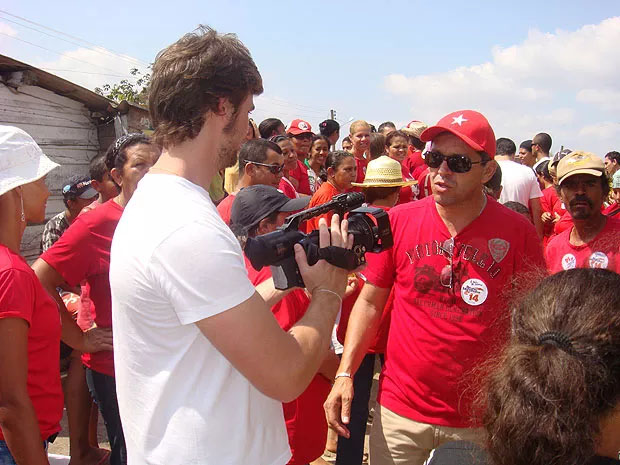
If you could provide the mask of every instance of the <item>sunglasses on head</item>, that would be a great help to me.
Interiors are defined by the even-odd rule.
[[[425,164],[431,168],[439,168],[443,162],[445,160],[450,170],[456,173],[465,173],[470,171],[474,164],[483,164],[483,161],[474,162],[468,157],[464,155],[454,155],[446,156],[439,152],[430,151],[425,154]]]
[[[284,164],[279,165],[277,164],[267,164],[253,161],[245,160],[246,163],[252,164],[265,167],[273,174],[278,174],[282,172],[284,168]]]

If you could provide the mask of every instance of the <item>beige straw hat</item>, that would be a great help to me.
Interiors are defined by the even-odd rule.
[[[367,168],[365,178],[363,183],[352,183],[353,186],[360,187],[399,187],[410,186],[418,182],[414,180],[405,181],[403,179],[401,166],[399,162],[387,156],[383,155],[369,162]]]

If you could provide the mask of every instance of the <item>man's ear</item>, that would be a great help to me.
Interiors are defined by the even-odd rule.
[[[110,169],[110,175],[112,179],[117,186],[122,186],[122,178],[120,173],[118,169],[113,167],[111,171]]]
[[[496,161],[495,160],[491,160],[484,165],[483,166],[483,171],[482,182],[483,184],[489,181],[493,176],[498,166]]]
[[[232,104],[228,99],[224,97],[219,97],[217,107],[213,113],[218,116],[231,116],[234,112],[234,108]]]
[[[246,163],[245,167],[244,168],[244,175],[249,177],[253,177],[256,171],[257,166],[252,163]]]
[[[328,177],[333,177],[335,175],[335,171],[333,167],[328,167],[326,171]]]
[[[91,182],[91,186],[98,192],[100,192],[101,187],[101,183],[98,181],[94,179],[92,179]]]
[[[268,217],[263,219],[258,223],[256,236],[257,235],[262,235],[267,233],[271,231],[270,226],[271,224]]]

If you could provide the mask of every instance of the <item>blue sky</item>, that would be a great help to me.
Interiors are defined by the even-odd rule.
[[[265,94],[256,100],[255,120],[275,115],[287,123],[294,117],[305,118],[314,126],[335,109],[340,122],[359,118],[378,123],[389,119],[402,126],[414,118],[431,123],[450,111],[475,107],[489,118],[498,136],[510,137],[517,143],[541,130],[552,134],[555,151],[562,145],[575,149],[591,150],[600,155],[620,147],[620,80],[616,78],[620,64],[620,4],[616,1],[575,1],[468,2],[460,1],[426,2],[415,1],[353,2],[214,2],[204,1],[100,2],[4,0],[0,14],[0,53],[46,69],[89,88],[116,80],[133,66],[152,62],[157,52],[202,22],[222,32],[235,32],[250,50],[264,78]],[[76,45],[57,39],[58,34],[12,16],[12,14],[128,56],[124,59],[65,36]],[[55,36],[51,37],[23,26],[28,26]],[[61,53],[46,51],[24,41]]]

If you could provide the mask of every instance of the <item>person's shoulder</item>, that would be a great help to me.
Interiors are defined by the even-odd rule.
[[[559,247],[563,245],[569,244],[570,235],[572,228],[569,228],[554,236],[548,243],[546,249],[548,250],[552,250]]]
[[[11,270],[17,270],[26,271],[30,269],[26,262],[17,254],[4,245],[0,245],[0,272]]]
[[[7,246],[0,245],[0,276],[2,276],[1,281],[10,285],[18,281],[23,282],[23,281],[34,282],[34,273],[32,270],[22,257],[12,251]]]
[[[494,228],[515,229],[515,225],[519,228],[517,231],[521,230],[521,228],[529,229],[535,231],[534,225],[525,216],[506,207],[499,202],[492,198],[487,196],[488,202],[487,207],[489,210],[490,215],[486,216],[494,223]]]
[[[398,205],[388,210],[391,217],[393,216],[396,217],[410,214],[412,211],[417,212],[429,210],[430,208],[434,208],[434,199],[432,195],[430,195],[420,200],[413,201]]]
[[[234,202],[235,196],[234,194],[229,194],[218,204],[216,208],[218,212],[226,211],[230,210],[231,207],[233,202]]]

